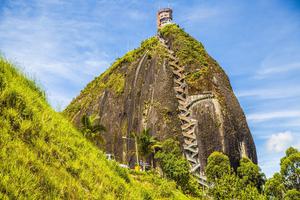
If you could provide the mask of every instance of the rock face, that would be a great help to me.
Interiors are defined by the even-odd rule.
[[[126,54],[123,58],[119,59],[104,73],[89,84],[71,103],[64,112],[77,126],[81,126],[80,121],[83,115],[99,115],[98,122],[106,127],[107,131],[103,133],[105,141],[105,151],[114,154],[117,160],[134,164],[135,160],[135,153],[134,142],[131,138],[130,132],[141,133],[143,129],[149,128],[151,133],[161,141],[171,137],[179,140],[184,143],[180,105],[176,90],[176,78],[168,52],[155,36],[143,42],[140,47]],[[167,42],[170,49],[178,59],[178,65],[183,67],[186,97],[188,102],[189,118],[196,122],[193,132],[196,136],[199,161],[200,161],[202,171],[206,165],[207,158],[214,151],[221,151],[228,155],[232,165],[236,167],[241,157],[247,157],[257,164],[256,149],[243,112],[232,90],[227,76],[220,66],[208,55],[203,46],[176,25],[167,25],[160,32],[161,37]]]

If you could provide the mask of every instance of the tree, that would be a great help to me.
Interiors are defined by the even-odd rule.
[[[201,192],[200,191],[198,187],[198,183],[196,183],[196,180],[192,176],[189,171],[190,167],[188,162],[184,157],[179,146],[179,142],[172,139],[168,139],[163,142],[159,151],[155,154],[155,158],[159,160],[158,161],[162,169],[164,176],[175,181],[176,182],[178,186],[180,186],[184,193],[189,194],[196,196],[199,196]]]
[[[236,195],[234,199],[243,200],[265,200],[265,197],[259,193],[259,192],[256,187],[254,187],[250,185],[245,185],[247,186],[240,185],[238,188],[237,186]]]
[[[213,152],[208,158],[207,165],[205,171],[205,173],[207,177],[208,182],[213,183],[217,180],[221,178],[225,175],[229,175],[231,173],[231,169],[230,162],[228,156],[227,156],[220,152]]]
[[[234,199],[234,198],[236,195],[238,186],[238,182],[237,177],[233,174],[229,174],[225,173],[219,178],[215,178],[212,183],[212,181],[210,181],[209,193],[213,198],[214,199]]]
[[[159,147],[160,145],[156,138],[151,135],[149,129],[144,129],[140,136],[139,135],[138,142],[139,150],[141,154],[141,155],[144,159],[143,158],[144,163],[150,156],[152,166],[153,168],[153,158],[155,153],[155,149]],[[144,166],[144,171],[145,169],[145,164]]]
[[[247,158],[242,158],[240,161],[240,165],[237,169],[237,174],[240,179],[241,179],[241,183],[245,186],[250,185],[256,187],[260,192],[262,191],[262,187],[265,181],[265,175],[262,173],[261,172],[260,168],[249,159]]]
[[[282,158],[280,163],[281,169],[280,171],[284,179],[284,183],[287,189],[295,189],[299,191],[300,191],[300,152],[296,149],[292,147],[291,147],[286,150],[286,156]]]
[[[210,183],[209,194],[215,199],[227,199],[256,200],[263,199],[263,196],[259,192],[255,186],[260,183],[260,179],[261,175],[259,168],[248,159],[241,159],[241,165],[238,170],[238,177],[234,172],[230,165],[229,157],[220,152],[213,152],[208,158],[206,169],[205,169],[208,182]]]
[[[287,152],[285,152],[287,157],[291,155],[299,152],[296,148],[292,147],[290,147],[285,151]]]
[[[276,200],[280,200],[283,199],[284,194],[286,189],[283,183],[283,178],[280,173],[275,173],[272,178],[268,179],[265,184],[264,193],[265,194],[267,198]]]
[[[209,189],[209,194],[215,199],[232,199],[234,198],[236,194],[236,190],[238,182],[237,178],[232,172],[229,159],[228,156],[227,156],[220,152],[214,152],[208,157],[207,164],[207,165],[205,169],[205,173],[209,184],[211,185]]]
[[[83,115],[81,119],[82,126],[81,130],[84,136],[90,140],[95,143],[96,146],[101,147],[104,143],[105,142],[103,137],[102,134],[103,131],[106,131],[106,129],[103,125],[95,123],[98,118],[99,120],[98,116],[94,115],[89,116],[85,115]]]
[[[288,190],[285,195],[284,198],[284,200],[299,200],[300,198],[300,191],[295,189],[291,189],[293,190]]]
[[[265,185],[264,192],[267,197],[268,198],[277,200],[282,199],[287,199],[291,200],[300,198],[300,152],[295,148],[291,147],[286,150],[286,156],[281,159],[280,166],[281,168],[280,173],[275,173],[272,178],[268,179]]]

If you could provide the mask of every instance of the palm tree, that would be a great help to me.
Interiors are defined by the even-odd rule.
[[[83,115],[81,119],[82,127],[81,132],[82,130],[83,135],[90,140],[95,143],[95,145],[101,148],[101,144],[102,146],[105,142],[105,141],[102,134],[103,131],[106,131],[106,129],[103,125],[99,124],[96,123],[96,120],[100,118],[96,115],[86,116],[88,115]]]
[[[144,164],[146,160],[146,159],[150,157],[151,163],[152,169],[154,165],[154,154],[157,152],[155,151],[161,147],[161,146],[160,142],[153,136],[150,134],[150,130],[148,129],[144,129],[138,139],[139,142],[138,147],[139,145],[139,150],[143,158]],[[143,170],[145,170],[145,165],[143,166]]]

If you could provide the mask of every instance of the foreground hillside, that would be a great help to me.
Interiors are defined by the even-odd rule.
[[[117,163],[106,160],[104,154],[94,147],[92,143],[88,142],[67,120],[49,106],[45,98],[44,92],[37,87],[34,82],[29,80],[23,75],[11,64],[2,58],[0,58],[0,168],[0,199],[188,199],[176,187],[174,183],[165,180],[149,174],[129,174],[127,170],[119,167]]]

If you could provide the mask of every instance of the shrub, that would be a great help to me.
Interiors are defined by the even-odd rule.
[[[236,199],[247,200],[254,199],[252,200],[260,199],[264,199],[263,195],[261,195],[255,186],[259,180],[260,174],[258,166],[257,166],[247,159],[241,159],[241,165],[238,169],[238,177],[230,166],[229,158],[222,153],[218,152],[214,152],[208,157],[208,162],[206,168],[206,174],[209,184],[210,182],[209,194],[215,199]]]
[[[213,152],[208,158],[207,164],[206,168],[205,173],[209,182],[212,183],[226,175],[230,174],[231,172],[231,168],[229,159],[227,156],[220,152]]]
[[[288,190],[285,195],[284,198],[284,200],[299,200],[300,198],[300,191],[299,191],[295,189],[291,189],[293,190]]]
[[[268,179],[265,184],[264,193],[266,196],[267,197],[271,199],[272,198],[277,200],[282,199],[285,192],[285,187],[283,183],[283,178],[280,173],[275,173],[272,178]]]
[[[286,156],[282,158],[280,163],[281,169],[280,171],[282,176],[284,177],[284,182],[287,189],[296,189],[300,191],[300,152],[296,149],[292,147],[290,147],[290,148],[286,150]]]
[[[172,139],[166,139],[162,144],[161,149],[160,151],[156,153],[155,158],[157,159],[164,174],[164,176],[175,181],[185,194],[190,194],[196,196],[200,195],[201,193],[200,191],[199,193],[198,183],[195,182],[189,171],[189,164],[187,160],[182,156],[182,153],[179,147],[179,142],[176,141]]]
[[[237,169],[237,174],[241,180],[242,184],[246,186],[246,185],[250,185],[255,187],[260,191],[262,191],[262,187],[265,181],[265,176],[262,172],[261,174],[260,168],[249,159],[247,158],[242,158],[240,161],[240,165]]]

